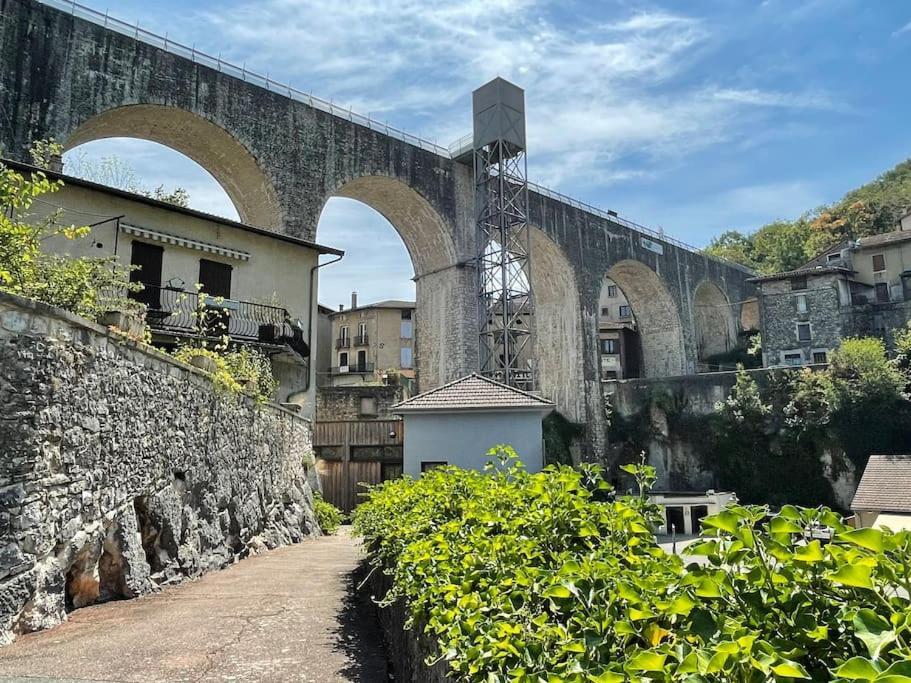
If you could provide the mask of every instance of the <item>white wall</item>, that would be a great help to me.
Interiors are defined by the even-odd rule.
[[[542,424],[543,414],[539,411],[465,412],[442,413],[435,412],[405,414],[404,419],[404,473],[416,477],[421,475],[421,463],[425,461],[442,462],[468,469],[482,470],[487,461],[486,452],[496,444],[508,444],[515,449],[528,471],[536,472],[543,468],[544,462]]]

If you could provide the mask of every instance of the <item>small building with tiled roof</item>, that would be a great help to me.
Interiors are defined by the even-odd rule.
[[[404,418],[404,473],[418,477],[423,471],[440,465],[455,465],[463,468],[481,470],[489,460],[487,452],[497,444],[508,444],[514,448],[529,471],[538,471],[544,467],[544,453],[542,419],[556,408],[554,403],[535,394],[517,389],[475,373],[417,395],[394,406],[393,411]]]
[[[850,507],[855,513],[857,526],[870,527],[887,527],[895,531],[903,529],[911,529],[911,455],[871,455]]]

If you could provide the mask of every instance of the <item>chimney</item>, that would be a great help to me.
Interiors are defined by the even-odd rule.
[[[352,291],[351,296],[351,309],[356,309],[358,305],[357,300],[357,293],[356,291]]]

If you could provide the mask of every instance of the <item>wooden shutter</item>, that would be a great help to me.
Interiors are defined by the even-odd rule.
[[[199,283],[203,286],[203,290],[208,296],[216,297],[231,298],[231,283],[232,267],[229,265],[205,259],[200,259],[199,278]]]
[[[151,309],[160,309],[160,290],[162,279],[163,247],[133,240],[132,245],[130,265],[139,267],[130,272],[129,279],[131,283],[142,283],[146,288],[139,292],[130,292],[130,297],[145,304]]]

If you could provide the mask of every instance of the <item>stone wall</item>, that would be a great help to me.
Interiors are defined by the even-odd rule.
[[[704,468],[701,456],[699,434],[677,433],[668,413],[675,412],[677,418],[706,416],[715,412],[715,405],[729,396],[737,377],[737,372],[717,372],[697,375],[654,379],[636,379],[605,382],[604,389],[616,418],[628,420],[647,418],[649,436],[645,445],[648,463],[656,468],[658,479],[655,488],[688,491],[703,491],[715,486],[714,473]],[[838,443],[833,445],[821,455],[821,471],[831,486],[834,495],[841,508],[848,509],[856,487],[855,475]],[[756,369],[747,371],[760,388],[767,388],[772,370]],[[607,448],[615,460],[622,456],[620,444],[613,444]],[[757,458],[764,457],[764,453],[756,453]]]
[[[404,400],[404,387],[399,385],[351,385],[353,386],[321,387],[317,388],[317,405],[316,420],[320,422],[336,421],[369,420],[375,419],[386,420],[398,418],[392,412],[392,406]],[[361,414],[361,398],[374,398],[376,403],[376,414]]]
[[[293,542],[319,533],[312,511],[312,487],[317,486],[309,422],[277,406],[218,391],[202,373],[153,350],[116,339],[104,329],[65,312],[21,298],[0,294],[0,640],[8,643],[17,634],[50,627],[64,620],[70,610],[100,601],[134,597],[229,564],[250,552]]]

